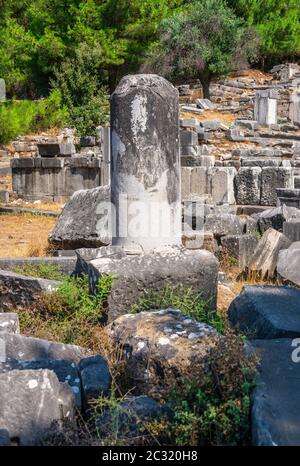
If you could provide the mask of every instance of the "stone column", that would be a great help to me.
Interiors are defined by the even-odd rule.
[[[277,104],[278,94],[275,89],[265,89],[267,90],[257,91],[255,95],[254,118],[260,125],[266,125],[277,124]]]
[[[2,102],[6,101],[6,87],[5,80],[1,78],[0,79],[0,102]]]
[[[113,234],[113,245],[122,246],[126,249],[137,251],[150,251],[155,248],[177,245],[181,245],[181,204],[180,179],[178,93],[174,86],[163,78],[152,74],[128,75],[122,79],[111,98],[111,198],[116,210],[116,228]]]

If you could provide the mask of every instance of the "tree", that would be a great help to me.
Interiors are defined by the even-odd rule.
[[[210,97],[209,88],[212,78],[226,73],[230,70],[237,50],[242,53],[241,47],[245,31],[242,26],[242,22],[226,4],[224,0],[200,0],[192,3],[182,11],[162,21],[160,29],[160,39],[156,47],[153,47],[147,62],[146,68],[160,71],[168,77],[178,79],[199,78],[203,87],[203,91],[206,98]],[[250,54],[249,48],[244,48],[245,53]]]
[[[261,39],[260,52],[263,63],[289,59],[294,57],[300,54],[300,7],[299,0],[227,0],[228,3],[236,13],[236,14],[245,19],[248,25],[255,27]]]

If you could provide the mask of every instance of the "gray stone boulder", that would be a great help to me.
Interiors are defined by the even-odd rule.
[[[82,386],[83,400],[85,411],[89,406],[89,402],[102,396],[108,396],[110,392],[111,382],[111,377],[108,364],[106,360],[102,356],[98,355],[96,356],[92,356],[81,360],[79,364],[80,377],[82,382]]]
[[[0,313],[0,333],[4,332],[8,333],[12,333],[19,334],[20,330],[18,314],[6,312],[7,313]]]
[[[245,286],[239,296],[233,300],[229,307],[228,316],[230,321],[233,326],[237,326],[240,330],[249,334],[253,338],[267,339],[278,338],[295,338],[300,337],[300,290],[292,287],[282,286]]]
[[[287,249],[292,242],[281,233],[271,228],[269,228],[263,235],[256,247],[253,253],[252,259],[249,263],[246,270],[249,275],[259,276],[261,278],[271,278],[276,275],[276,271],[279,253],[282,249]]]
[[[300,241],[292,243],[288,249],[280,250],[279,254],[277,266],[277,272],[283,279],[288,281],[300,287]]]
[[[100,436],[105,438],[111,436],[113,431],[119,439],[126,439],[130,442],[131,439],[148,435],[147,424],[154,421],[158,421],[162,418],[173,419],[173,414],[171,410],[167,405],[163,405],[148,396],[137,396],[127,395],[120,403],[111,409],[107,409],[97,418],[96,423]]]
[[[4,270],[0,270],[0,287],[1,291],[0,296],[0,308],[7,309],[18,306],[23,306],[23,307],[31,305],[34,300],[43,292],[54,291],[60,282],[57,281],[25,276]]]
[[[222,253],[225,254],[229,257],[235,258],[238,262],[239,268],[243,269],[248,265],[252,258],[255,249],[257,245],[258,241],[254,236],[248,235],[229,235],[221,238]]]
[[[288,167],[281,167],[277,168],[269,167],[262,168],[261,183],[261,205],[266,205],[268,206],[277,205],[277,198],[276,189],[281,188],[287,189],[291,189],[294,187],[293,174],[293,169]]]
[[[258,167],[241,167],[237,174],[235,178],[235,195],[237,204],[244,205],[256,205],[260,204],[261,190],[261,175],[262,169]]]
[[[135,394],[145,394],[156,399],[162,398],[164,392],[176,387],[180,378],[190,378],[195,371],[204,373],[207,366],[207,359],[212,349],[220,337],[216,330],[209,325],[195,321],[185,316],[179,310],[167,309],[163,310],[124,315],[120,317],[107,327],[107,331],[114,343],[124,348],[126,360],[126,372],[128,379],[135,388]]]
[[[279,338],[281,339],[263,340],[254,340],[250,341],[252,348],[259,352],[261,358],[256,387],[252,395],[252,407],[251,411],[252,427],[252,444],[256,446],[300,446],[300,440],[299,406],[300,402],[299,380],[300,376],[300,364],[292,361],[292,354],[295,349],[291,339]]]
[[[299,242],[300,240],[300,217],[297,219],[291,219],[283,223],[283,232],[287,238],[288,237],[292,242]],[[300,214],[300,209],[299,212]]]
[[[6,357],[9,358],[21,361],[30,361],[51,360],[62,359],[76,363],[90,354],[88,350],[75,345],[71,345],[49,341],[37,338],[2,332],[0,335],[1,349],[5,348]]]
[[[110,188],[107,186],[103,186],[92,189],[76,191],[63,209],[53,230],[49,236],[49,242],[54,245],[64,249],[91,248],[109,244],[111,241],[111,231],[109,231],[110,217],[108,206],[110,202]]]
[[[46,369],[55,373],[60,383],[64,383],[69,385],[73,393],[76,406],[79,410],[82,408],[81,393],[81,382],[79,372],[76,364],[70,361],[60,359],[56,360],[47,359],[34,361],[24,361],[8,358],[6,358],[5,362],[0,361],[0,374],[9,372],[13,370],[21,371],[22,370],[37,370]]]
[[[87,266],[91,291],[96,292],[99,278],[105,275],[113,275],[112,288],[107,301],[107,316],[109,323],[121,315],[129,312],[131,308],[147,290],[152,289],[159,291],[168,286],[176,288],[180,285],[187,288],[191,288],[196,292],[201,293],[203,300],[207,302],[207,308],[216,309],[218,262],[213,254],[205,250],[189,250],[174,247],[154,250],[150,253],[138,254],[127,254],[121,248],[113,247],[108,251],[104,248],[100,248],[98,254],[98,258],[88,262]],[[99,256],[103,249],[104,257]]]
[[[263,233],[270,228],[273,228],[278,231],[283,232],[283,226],[284,222],[287,222],[295,220],[300,220],[300,210],[296,208],[283,205],[275,208],[268,209],[260,213],[254,214],[251,216],[258,222],[259,232]]]
[[[66,384],[61,384],[54,373],[48,370],[14,370],[6,373],[0,374],[0,425],[5,427],[9,433],[9,437],[22,446],[35,445],[40,445],[45,435],[55,421],[60,423],[67,420],[72,422],[74,418],[74,399],[72,391]]]
[[[204,227],[205,231],[211,231],[217,239],[221,238],[222,236],[233,235],[238,235],[242,234],[243,225],[238,216],[233,214],[207,214]]]

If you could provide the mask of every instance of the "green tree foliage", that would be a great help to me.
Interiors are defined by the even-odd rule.
[[[243,48],[245,31],[242,26],[242,22],[225,3],[224,0],[200,0],[192,3],[180,13],[162,21],[160,32],[160,40],[157,47],[153,48],[149,60],[150,66],[163,71],[165,75],[175,78],[183,79],[196,77],[200,79],[204,90],[205,97],[209,98],[209,85],[212,78],[228,72],[231,68],[237,51],[241,54],[250,54],[249,44]],[[254,54],[252,49],[251,54]]]
[[[293,59],[300,54],[300,5],[299,0],[227,0],[228,4],[232,7],[237,14],[245,19],[250,26],[254,26],[260,35],[261,41],[260,51],[263,59],[269,62],[274,61],[282,61],[290,58]]]

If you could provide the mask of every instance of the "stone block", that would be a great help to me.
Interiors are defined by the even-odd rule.
[[[44,157],[40,159],[41,163],[41,167],[46,168],[51,168],[49,169],[56,168],[62,168],[64,165],[64,159],[60,157],[50,158],[52,157]],[[40,160],[38,159],[37,159],[35,160]]]
[[[205,231],[211,231],[217,239],[221,238],[222,236],[231,235],[238,235],[242,234],[243,225],[238,216],[233,214],[225,214],[217,213],[215,214],[207,214],[205,222]]]
[[[192,167],[190,175],[190,194],[193,196],[197,196],[201,197],[211,195],[211,170],[205,167]]]
[[[39,155],[42,157],[55,157],[59,156],[66,157],[70,157],[76,153],[76,151],[75,147],[73,143],[68,142],[66,143],[49,143],[37,144]]]
[[[208,354],[220,337],[214,328],[206,324],[189,319],[177,309],[166,309],[147,312],[141,312],[134,315],[128,314],[121,316],[108,326],[107,330],[113,341],[126,349],[126,374],[132,381],[132,386],[136,386],[135,393],[148,395],[159,399],[163,398],[164,392],[172,389],[176,390],[178,382],[184,377],[190,378],[193,372],[201,373],[206,368]]]
[[[95,136],[82,136],[80,139],[80,146],[83,147],[92,147],[96,145],[96,140]]]
[[[241,162],[242,167],[275,167],[275,168],[279,167],[280,163],[280,161],[276,159],[269,159],[263,158],[265,159],[255,158],[243,158],[242,157]]]
[[[108,364],[106,360],[102,356],[96,355],[98,356],[91,356],[80,361],[79,366],[80,375],[82,383],[82,388],[84,408],[86,411],[90,406],[89,405],[92,400],[96,400],[101,396],[109,396],[111,383],[111,377]]]
[[[298,408],[300,401],[299,383],[300,373],[300,364],[293,361],[292,354],[296,350],[293,344],[293,340],[286,338],[280,338],[269,340],[251,340],[250,343],[253,350],[257,351],[260,361],[258,369],[259,373],[256,382],[256,387],[252,395],[251,420],[252,418],[252,444],[255,446],[283,447],[300,445],[300,430]]]
[[[241,167],[237,174],[235,178],[235,195],[237,204],[244,205],[256,205],[260,204],[261,192],[261,175],[262,169],[258,167]]]
[[[263,235],[261,239],[258,243],[248,267],[248,272],[252,275],[258,276],[263,279],[266,278],[271,278],[275,276],[278,259],[279,255],[279,251],[283,249],[287,249],[292,242],[281,233],[271,228],[270,227]]]
[[[276,189],[281,188],[287,189],[291,189],[294,187],[293,172],[292,168],[279,167],[279,168],[266,167],[262,168],[261,183],[261,205],[273,206],[277,206],[277,198]]]
[[[59,382],[55,374],[48,370],[27,370],[21,371],[15,370],[0,375],[0,388],[1,396],[0,401],[1,425],[5,426],[9,433],[10,439],[14,439],[21,446],[40,445],[44,437],[49,431],[54,422],[70,421],[74,421],[74,399],[71,389],[66,385]]]
[[[297,208],[299,209],[300,207],[300,189],[289,189],[277,188],[276,191],[277,196],[279,205],[284,205]]]
[[[234,181],[237,172],[234,167],[221,167],[219,168],[214,168],[212,171],[212,177],[211,181],[212,191],[212,201],[218,205],[221,204],[235,204]]]
[[[182,147],[191,145],[193,146],[198,144],[198,136],[196,132],[195,131],[191,131],[183,130],[181,131],[180,132],[180,144]]]
[[[0,309],[2,307],[6,309],[11,307],[20,306],[27,306],[32,304],[33,302],[42,292],[55,290],[59,283],[58,281],[44,279],[32,277],[28,277],[4,270],[0,270],[0,285],[1,289],[0,300]]]
[[[300,240],[294,242],[286,249],[280,251],[279,254],[277,266],[277,271],[280,276],[285,280],[294,284],[300,288]]]
[[[6,190],[0,190],[0,204],[1,202],[5,203],[8,203],[9,201],[9,192]]]
[[[232,257],[236,259],[238,263],[239,268],[243,269],[248,265],[252,258],[252,256],[257,245],[258,241],[254,236],[250,235],[228,235],[221,238],[222,252],[226,254],[228,257]]]
[[[297,242],[300,241],[300,216],[298,220],[287,221],[283,223],[283,234],[293,242]],[[299,213],[300,214],[300,210]]]
[[[257,221],[258,227],[260,232],[263,233],[270,228],[273,228],[278,231],[283,232],[283,226],[284,222],[289,221],[300,219],[300,210],[292,207],[288,207],[285,205],[274,208],[268,209],[260,213],[253,214],[253,218]]]
[[[149,253],[129,255],[119,248],[112,247],[109,256],[104,247],[100,249],[100,254],[103,250],[104,256],[87,262],[87,266],[91,290],[95,293],[99,278],[104,275],[112,274],[116,277],[113,281],[112,290],[108,298],[107,318],[110,322],[120,315],[128,313],[132,307],[145,292],[150,289],[162,290],[167,286],[177,287],[179,283],[184,287],[191,288],[196,292],[201,292],[204,301],[208,301],[210,309],[215,309],[217,288],[218,262],[214,255],[207,251],[201,250],[187,250],[175,247],[171,248],[157,249]]]
[[[283,338],[295,338],[300,337],[300,290],[292,287],[284,286],[245,286],[239,296],[230,304],[228,315],[232,325],[238,327],[240,331],[248,333],[254,338],[264,339]]]
[[[83,247],[98,247],[102,245],[108,245],[111,241],[111,213],[109,208],[110,196],[110,188],[105,186],[88,190],[75,191],[70,200],[65,206],[54,228],[49,237],[50,244],[58,245],[66,249],[75,249]]]

